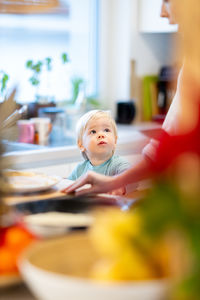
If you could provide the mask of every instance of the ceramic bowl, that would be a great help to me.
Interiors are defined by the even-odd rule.
[[[168,283],[164,280],[141,281],[125,282],[114,282],[110,283],[97,281],[90,279],[89,275],[92,265],[98,260],[98,256],[90,243],[87,233],[81,233],[77,232],[61,238],[53,239],[37,243],[28,248],[20,259],[19,264],[20,271],[25,281],[33,293],[38,299],[45,300],[64,300],[68,299],[73,300],[125,300],[159,300],[166,296],[168,288]]]

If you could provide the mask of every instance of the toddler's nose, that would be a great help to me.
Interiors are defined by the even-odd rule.
[[[98,136],[98,138],[104,138],[105,137],[104,133],[99,133]]]

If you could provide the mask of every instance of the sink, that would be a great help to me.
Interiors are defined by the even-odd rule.
[[[68,136],[63,136],[63,138],[58,140],[58,139],[50,137],[49,144],[44,146],[42,145],[30,144],[26,143],[22,143],[14,141],[2,140],[4,151],[7,153],[18,151],[25,151],[42,149],[49,148],[67,146],[67,145],[69,146],[76,145],[76,141],[74,137]]]
[[[3,148],[4,146],[4,151],[7,153],[11,152],[20,151],[35,150],[45,148],[45,146],[36,145],[34,144],[22,143],[5,140],[2,140]]]

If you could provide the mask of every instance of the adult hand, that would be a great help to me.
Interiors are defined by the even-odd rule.
[[[86,188],[84,188],[76,192],[76,195],[82,195],[90,193],[94,194],[99,193],[105,193],[114,190],[118,188],[117,183],[116,181],[115,183],[115,177],[113,177],[107,176],[90,171],[83,175],[71,185],[62,191],[66,193],[70,193],[73,192],[82,187],[86,184],[90,184],[90,187]]]
[[[122,188],[119,188],[110,192],[109,193],[109,194],[114,195],[119,195],[117,196],[124,195],[126,194],[126,188],[124,187],[120,187]]]

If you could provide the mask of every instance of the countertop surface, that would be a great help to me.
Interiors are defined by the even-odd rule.
[[[21,283],[20,284],[0,289],[0,300],[36,300],[36,299],[29,290],[25,284]]]
[[[9,129],[5,135],[3,136],[7,137],[3,139],[5,146],[6,153],[16,152],[21,151],[26,151],[46,149],[53,148],[68,146],[76,146],[76,140],[75,133],[67,131],[64,135],[55,134],[59,131],[54,131],[50,134],[48,144],[44,145],[31,144],[25,143],[19,143],[17,140],[16,129],[15,127],[13,128],[9,128]],[[150,131],[153,129],[160,128],[160,124],[149,122],[145,122],[147,123],[143,123],[135,125],[125,125],[117,124],[118,132],[118,143],[121,143],[129,140],[133,140],[134,138],[134,134],[132,133],[139,132],[147,130],[145,131]],[[13,136],[12,135],[12,131],[13,133],[14,131]]]
[[[75,139],[75,135],[66,135],[62,145],[55,142],[45,146],[41,145],[37,145],[8,142],[7,146],[7,151],[4,155],[4,161],[5,167],[13,167],[13,161],[15,164],[15,168],[32,168],[36,165],[45,166],[54,164],[59,164],[77,161],[80,161],[80,152],[76,144]],[[160,124],[149,122],[151,123],[145,123],[134,125],[118,125],[118,140],[117,144],[116,153],[123,155],[135,154],[139,154],[148,141],[150,137],[143,133],[144,131],[149,132],[158,128],[160,128]]]
[[[12,285],[5,287],[0,287],[0,300],[34,300],[38,299],[34,297],[28,287],[22,281]],[[134,193],[129,195],[128,194],[129,198],[122,197],[118,196],[104,195],[104,197],[112,198],[115,197],[118,201],[116,202],[117,206],[123,207],[125,205],[127,210],[127,207],[129,207],[128,203],[132,204],[134,200],[131,199],[137,199],[139,194],[142,193],[139,191]],[[59,191],[63,186],[64,182],[61,184],[59,184],[58,189]],[[48,194],[52,197],[58,192],[54,191],[53,195]],[[110,207],[106,205],[105,207]],[[26,201],[26,196],[25,199]]]

